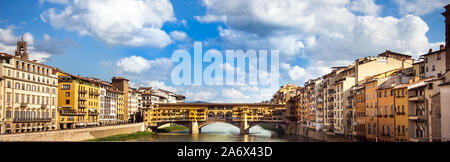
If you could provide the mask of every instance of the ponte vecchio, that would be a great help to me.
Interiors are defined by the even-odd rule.
[[[285,127],[285,115],[286,110],[285,105],[258,103],[171,103],[173,104],[165,103],[158,104],[154,104],[152,107],[144,109],[144,122],[147,129],[155,130],[162,125],[170,123],[187,126],[190,133],[201,133],[201,128],[209,124],[220,122],[231,124],[239,128],[241,134],[248,134],[251,127],[261,124],[268,124],[280,127]]]

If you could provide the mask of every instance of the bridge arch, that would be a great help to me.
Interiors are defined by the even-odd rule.
[[[221,123],[233,126],[235,129],[236,127],[238,131],[239,130],[241,129],[239,124],[237,123],[222,121],[208,121],[200,123],[199,122],[198,128],[201,133],[202,131],[201,132],[202,128],[203,128],[209,125]]]

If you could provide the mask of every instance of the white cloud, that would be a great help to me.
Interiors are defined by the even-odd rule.
[[[127,72],[136,73],[140,73],[143,71],[147,70],[151,67],[149,61],[140,56],[134,56],[133,54],[133,56],[120,59],[121,60],[117,61],[116,66],[123,69],[123,71]]]
[[[408,14],[423,15],[433,12],[437,10],[443,9],[444,6],[450,3],[450,0],[395,0],[395,1],[398,5],[400,14],[404,15]]]
[[[223,89],[222,91],[222,95],[227,98],[230,99],[240,100],[245,99],[249,99],[249,96],[244,95],[242,92],[234,88],[230,88],[232,89]]]
[[[129,72],[139,74],[152,68],[159,69],[159,67],[164,66],[162,65],[171,66],[172,64],[169,58],[160,58],[153,60],[148,60],[140,56],[136,56],[134,55],[132,56],[119,59],[116,63],[116,66],[121,70],[125,72]]]
[[[207,11],[204,16],[198,16],[197,20],[204,23],[209,21],[204,21],[207,17],[216,18],[220,17],[226,27],[218,27],[219,37],[214,43],[223,45],[227,49],[280,49],[280,58],[284,63],[280,64],[280,68],[286,72],[281,75],[297,81],[301,81],[322,75],[330,70],[330,66],[342,66],[347,65],[359,57],[374,56],[388,49],[393,51],[412,55],[416,58],[430,48],[434,48],[441,42],[429,42],[426,34],[429,30],[427,25],[419,16],[407,15],[399,18],[389,17],[378,17],[381,7],[372,0],[351,1],[347,0],[287,0],[283,1],[261,0],[249,0],[245,1],[233,0],[202,0]],[[300,58],[306,60],[308,64],[302,67],[289,65]],[[363,13],[363,15],[356,14]]]
[[[198,21],[202,23],[220,22],[225,22],[226,20],[226,16],[220,16],[210,15],[206,15],[204,16],[194,16],[194,18]]]
[[[46,2],[58,4],[68,4],[69,0],[39,0],[40,5],[41,4]]]
[[[8,28],[4,29],[0,28],[0,42],[1,42],[7,45],[15,45],[15,44],[18,39],[18,37],[16,37],[13,33],[14,26],[9,26]]]
[[[146,84],[147,84],[146,86],[155,88],[169,91],[176,93],[177,93],[177,89],[173,87],[166,85],[165,82],[161,81],[154,80],[152,81],[147,81]]]
[[[215,98],[216,96],[216,95],[208,91],[200,91],[196,92],[186,91],[183,95],[187,96],[186,97],[186,100],[191,101],[209,101]]]
[[[71,31],[75,31],[82,35],[89,35],[99,39],[109,44],[119,44],[131,46],[149,46],[162,48],[173,42],[166,32],[161,29],[164,23],[177,20],[174,16],[172,4],[169,0],[76,0],[68,3],[63,11],[58,11],[54,8],[50,8],[41,14],[41,18],[44,22],[48,22],[54,27],[58,29],[62,28]]]
[[[188,39],[188,37],[186,33],[181,31],[172,31],[171,33],[170,31],[170,36],[171,36],[173,40],[182,41],[184,41]]]
[[[306,73],[304,68],[302,68],[298,66],[296,66],[292,67],[289,71],[288,74],[291,79],[295,81],[302,79],[304,79]]]
[[[367,15],[378,16],[378,15],[381,11],[381,7],[375,3],[375,0],[353,0],[351,3],[351,5],[350,10],[352,11],[359,12],[363,13]]]

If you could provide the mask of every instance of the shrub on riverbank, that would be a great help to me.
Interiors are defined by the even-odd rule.
[[[187,127],[180,125],[173,125],[175,126],[170,126],[159,129],[158,128],[158,132],[164,133],[167,132],[176,131],[189,129]]]
[[[131,139],[133,139],[146,136],[154,135],[157,134],[153,132],[141,131],[139,132],[137,132],[129,134],[123,134],[111,136],[89,140],[87,140],[93,142],[108,141],[123,141]]]

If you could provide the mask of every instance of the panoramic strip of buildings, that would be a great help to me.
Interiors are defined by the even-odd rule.
[[[309,80],[302,86],[291,84],[285,85],[272,97],[271,104],[287,104],[287,121],[289,125],[289,132],[304,135],[309,131],[323,132],[325,134],[350,138],[352,137],[364,141],[379,141],[383,142],[406,141],[417,142],[450,141],[450,47],[450,5],[446,5],[446,12],[442,14],[445,18],[446,36],[446,45],[441,45],[439,50],[435,51],[430,50],[421,56],[418,60],[414,60],[410,55],[393,52],[388,50],[374,57],[357,58],[351,65],[332,68],[332,72],[318,78]]]
[[[4,53],[0,53],[0,134],[5,134],[50,131],[65,129],[81,128],[141,122],[143,121],[143,108],[150,106],[156,103],[179,103],[184,101],[185,97],[165,90],[152,88],[153,87],[137,88],[129,87],[129,80],[121,77],[113,77],[111,82],[101,80],[96,78],[84,77],[68,73],[54,67],[39,63],[35,60],[30,60],[28,56],[27,43],[23,39],[17,42],[17,49],[14,55]]]

